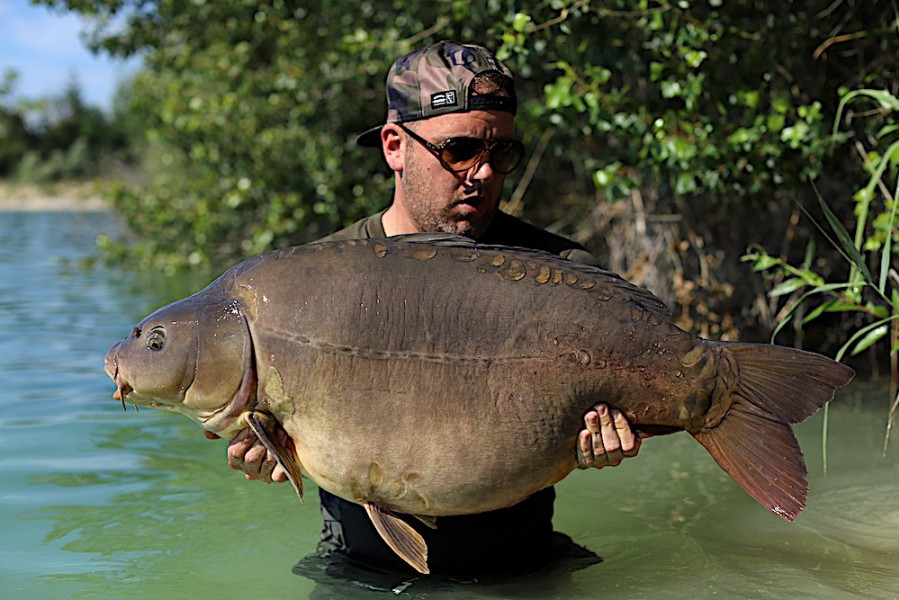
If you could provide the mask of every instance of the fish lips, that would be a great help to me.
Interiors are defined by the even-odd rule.
[[[121,343],[116,344],[109,350],[104,359],[104,370],[116,385],[116,390],[113,395],[113,398],[121,402],[123,409],[126,409],[125,401],[128,395],[133,392],[133,388],[125,380],[120,374],[117,357],[118,349]]]

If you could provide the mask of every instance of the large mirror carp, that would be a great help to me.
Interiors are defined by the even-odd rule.
[[[427,572],[427,550],[421,537],[397,512],[440,526],[436,517],[483,512],[509,506],[566,477],[577,466],[576,440],[585,413],[599,401],[621,410],[637,433],[689,432],[744,490],[775,514],[792,521],[805,505],[808,487],[803,457],[790,425],[811,416],[853,378],[853,370],[824,356],[775,345],[719,342],[699,338],[670,324],[668,310],[657,297],[612,273],[533,250],[478,245],[464,238],[439,233],[311,244],[260,255],[234,266],[202,291],[151,313],[106,355],[106,371],[118,386],[114,396],[119,401],[179,412],[226,439],[250,426],[278,458],[300,495],[304,475],[328,491],[364,506],[378,531],[395,552],[420,572]]]

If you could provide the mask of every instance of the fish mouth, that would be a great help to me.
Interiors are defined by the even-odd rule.
[[[134,391],[132,386],[126,382],[119,372],[119,368],[116,356],[116,350],[119,345],[115,345],[106,355],[104,361],[104,370],[117,386],[112,398],[122,403],[123,410],[128,410],[125,403],[128,395]]]

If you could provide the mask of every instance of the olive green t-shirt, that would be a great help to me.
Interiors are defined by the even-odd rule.
[[[484,244],[514,246],[546,251],[570,260],[594,266],[601,266],[596,258],[581,245],[564,237],[546,231],[515,217],[500,211],[483,236],[476,241]],[[382,218],[385,211],[381,211],[359,221],[318,241],[325,241],[386,237],[383,226]]]

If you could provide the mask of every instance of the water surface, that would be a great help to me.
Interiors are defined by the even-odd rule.
[[[154,308],[205,286],[207,279],[173,279],[112,269],[81,270],[69,262],[94,252],[94,236],[116,226],[109,214],[88,212],[0,213],[0,458],[0,586],[3,598],[219,598],[393,598],[383,585],[335,581],[322,573],[315,580],[293,573],[294,564],[314,550],[320,522],[314,486],[307,481],[307,504],[299,504],[289,486],[248,482],[226,466],[224,441],[207,441],[198,427],[182,417],[148,409],[126,412],[110,397],[115,388],[101,369],[104,352]],[[413,579],[391,583],[401,598],[899,598],[899,438],[885,459],[880,454],[887,403],[885,384],[856,382],[839,394],[830,411],[827,478],[821,470],[822,417],[817,415],[797,429],[809,463],[811,491],[807,508],[792,525],[770,514],[738,488],[694,440],[685,434],[647,440],[640,456],[615,469],[575,473],[558,486],[555,526],[603,557],[603,562],[575,571],[551,570],[512,580],[454,582]]]

